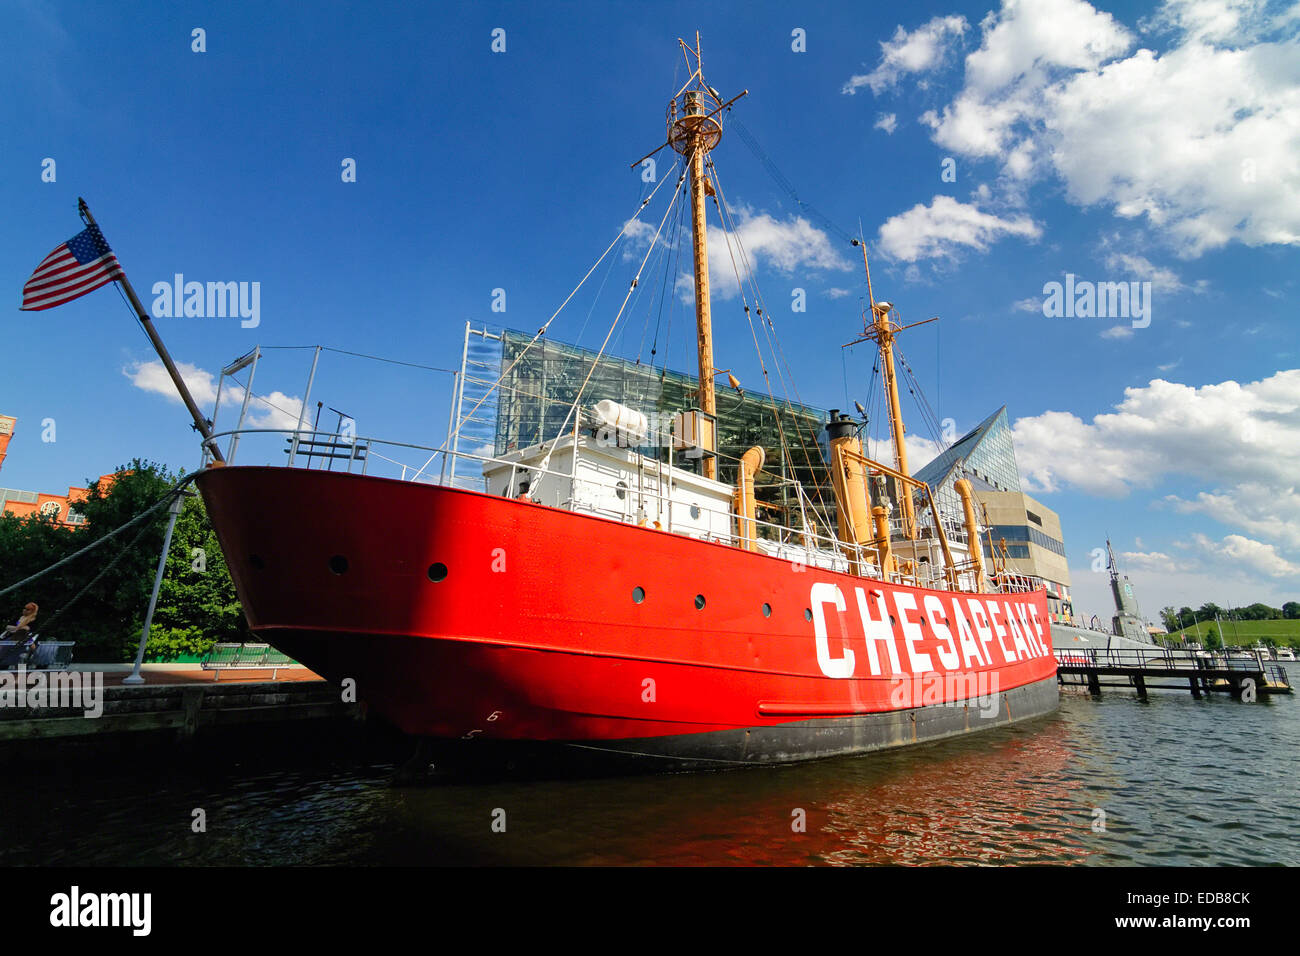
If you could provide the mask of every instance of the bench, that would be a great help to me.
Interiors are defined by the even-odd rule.
[[[65,669],[72,661],[73,652],[76,642],[42,641],[37,637],[35,646],[26,656],[25,665],[28,670],[47,669]],[[22,655],[14,651],[27,643],[26,642],[8,641],[0,641],[0,669],[16,668],[20,663],[24,663]]]
[[[281,652],[264,643],[216,643],[201,662],[201,669],[214,671],[214,680],[219,680],[221,671],[228,669],[273,669],[273,680],[278,676],[278,669],[298,665],[294,661]]]

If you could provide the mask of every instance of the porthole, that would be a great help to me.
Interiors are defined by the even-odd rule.
[[[644,589],[638,586],[633,589],[632,596],[634,603],[639,604],[645,600],[646,593]]]
[[[623,481],[618,481],[615,488],[616,497],[620,500],[625,500],[627,496],[627,491],[628,487],[627,483]]]
[[[337,575],[341,575],[348,570],[348,560],[343,555],[334,555],[329,560],[328,565],[330,570]]]
[[[705,598],[702,594],[696,594],[694,601],[695,609],[700,610],[704,609],[706,603]]]
[[[446,565],[440,562],[437,562],[430,565],[427,572],[428,576],[431,581],[436,583],[445,580],[448,575],[448,569]]]
[[[805,608],[804,615],[806,621],[812,621],[812,612],[810,608]]]
[[[762,613],[765,618],[769,618],[772,613],[772,609],[770,603],[763,603],[762,608]]]
[[[265,563],[263,559],[257,554],[250,554],[249,559],[249,563],[252,568],[259,571],[264,569]]]

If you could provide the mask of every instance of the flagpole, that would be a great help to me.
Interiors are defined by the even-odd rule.
[[[216,462],[224,463],[224,458],[213,437],[209,421],[203,416],[147,313],[123,270],[117,280],[123,288],[142,325],[175,385],[194,422],[194,426],[204,438],[204,443]],[[79,197],[79,212],[88,225],[98,226],[84,199]]]

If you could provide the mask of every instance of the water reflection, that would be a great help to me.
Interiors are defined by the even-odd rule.
[[[0,799],[5,807],[33,807],[29,815],[0,814],[0,864],[140,864],[335,865],[339,864],[808,865],[1300,863],[1289,825],[1300,812],[1296,787],[1297,701],[1281,700],[1252,705],[1169,694],[1145,703],[1116,694],[1099,701],[1065,695],[1059,714],[1019,726],[899,751],[778,768],[596,780],[466,782],[414,787],[389,786],[393,763],[363,748],[354,754],[325,741],[315,749],[268,741],[233,756],[159,765],[157,754],[114,769],[54,768],[36,775],[10,771],[0,777]],[[207,833],[191,831],[193,809],[206,811]]]

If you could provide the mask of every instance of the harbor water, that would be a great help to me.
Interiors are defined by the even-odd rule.
[[[1196,701],[1187,693],[1155,692],[1147,702],[1113,690],[1099,700],[1066,690],[1058,713],[1021,725],[896,751],[784,767],[598,779],[450,781],[394,786],[395,747],[382,753],[350,730],[316,725],[265,731],[237,744],[154,745],[108,760],[59,755],[57,741],[41,762],[10,758],[0,770],[0,864],[7,865],[967,865],[971,864],[1214,865],[1300,865],[1300,844],[1292,838],[1300,810],[1296,755],[1300,752],[1300,701],[1285,696],[1246,704],[1221,695]]]

